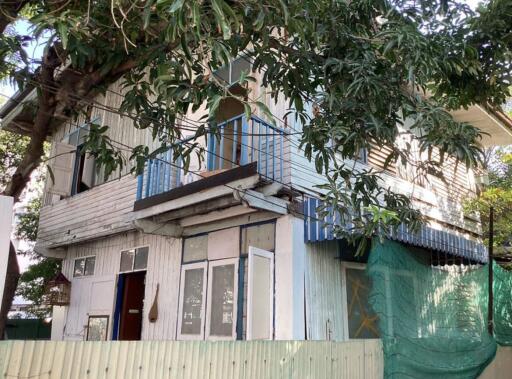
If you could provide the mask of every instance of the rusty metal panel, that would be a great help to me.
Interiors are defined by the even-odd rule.
[[[221,379],[259,379],[302,378],[320,379],[324,378],[359,379],[378,379],[383,377],[383,364],[381,344],[379,340],[362,340],[345,342],[295,341],[244,341],[222,342],[200,341],[119,341],[94,342],[74,341],[0,341],[0,375],[6,378],[81,378],[139,378],[143,379],[166,378],[192,379],[198,378]]]

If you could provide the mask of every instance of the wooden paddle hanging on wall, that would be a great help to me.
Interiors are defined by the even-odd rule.
[[[158,301],[159,287],[159,283],[157,283],[156,291],[153,303],[149,311],[148,317],[150,322],[153,323],[157,321],[158,315]]]

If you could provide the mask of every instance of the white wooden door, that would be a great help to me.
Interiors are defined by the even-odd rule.
[[[178,329],[177,334],[179,340],[202,340],[204,337],[205,313],[206,284],[207,280],[207,262],[199,262],[182,266],[180,287],[181,289],[180,294],[178,316]]]
[[[248,264],[247,323],[247,340],[269,340],[273,339],[274,304],[274,253],[250,246],[248,256]]]
[[[208,267],[208,291],[207,302],[206,325],[206,339],[219,340],[236,340],[236,334],[237,309],[238,287],[238,258],[224,259],[209,262]]]

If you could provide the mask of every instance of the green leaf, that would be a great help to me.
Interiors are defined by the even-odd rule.
[[[246,120],[250,120],[252,112],[250,105],[246,103],[244,103],[244,111],[246,119]]]
[[[174,0],[174,1],[170,8],[169,7],[169,12],[172,13],[176,12],[177,11],[182,8],[183,5],[185,0]]]
[[[61,22],[59,23],[58,23],[57,27],[62,44],[64,49],[67,49],[68,39],[68,26],[65,22]]]

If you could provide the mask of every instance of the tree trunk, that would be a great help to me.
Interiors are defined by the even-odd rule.
[[[24,156],[3,193],[4,195],[13,197],[15,202],[19,201],[20,196],[30,180],[33,172],[41,163],[44,152],[44,145],[52,131],[51,128],[53,119],[67,119],[72,110],[81,105],[80,101],[93,95],[98,87],[113,82],[135,67],[138,62],[134,59],[127,58],[123,63],[107,72],[102,72],[101,70],[83,69],[90,74],[80,73],[72,69],[65,69],[55,78],[56,69],[61,66],[62,61],[56,51],[58,47],[54,47],[48,49],[43,59],[38,77],[34,78],[39,91],[37,111],[34,118],[31,133],[31,139]],[[8,273],[6,280],[13,284],[14,289],[4,294],[5,313],[3,306],[0,314],[0,331],[4,329],[8,311],[12,305],[19,276],[19,270]],[[17,266],[16,254],[9,257],[9,262]]]
[[[31,134],[31,138],[24,156],[12,177],[11,181],[7,185],[4,191],[4,195],[14,197],[14,201],[17,202],[22,192],[30,180],[32,172],[40,165],[42,157],[44,153],[44,144],[48,137],[50,132],[50,126],[53,119],[56,107],[55,94],[48,88],[54,88],[55,85],[54,76],[55,69],[59,66],[60,61],[53,49],[49,49],[47,53],[43,58],[43,62],[41,66],[41,72],[39,76],[40,89],[38,99],[38,108],[35,116]]]
[[[12,299],[14,298],[20,274],[19,268],[17,260],[16,252],[13,245],[11,243],[9,250],[8,264],[7,267],[6,278],[2,300],[2,304],[0,304],[0,339],[3,339],[5,335],[5,329],[8,313],[12,305]]]
[[[38,109],[34,121],[30,142],[23,158],[5,189],[3,194],[7,196],[13,196],[15,202],[19,201],[19,197],[29,181],[32,173],[40,164],[44,151],[44,144],[50,132],[50,126],[56,106],[55,95],[46,89],[54,85],[54,73],[60,62],[53,49],[49,49],[43,60],[41,67],[41,72],[38,79],[42,86],[38,100]],[[4,292],[0,312],[0,338],[3,338],[8,314],[14,298],[20,274],[15,250],[12,246],[9,252],[8,267]]]

